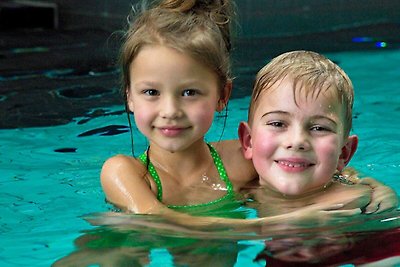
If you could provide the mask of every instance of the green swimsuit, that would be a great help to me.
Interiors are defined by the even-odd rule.
[[[219,203],[224,200],[229,199],[235,199],[235,195],[233,190],[233,186],[228,177],[225,169],[223,165],[222,161],[214,147],[210,144],[207,143],[208,146],[215,165],[217,169],[221,179],[226,185],[227,189],[227,193],[222,197],[218,199],[205,203],[189,205],[168,205],[169,208],[174,209],[180,209],[195,208],[204,207]],[[148,162],[147,154],[145,151],[139,158],[143,164],[148,165],[148,170],[150,174],[157,186],[157,199],[162,203],[162,188],[161,181],[157,172],[155,169],[153,164],[149,161]]]

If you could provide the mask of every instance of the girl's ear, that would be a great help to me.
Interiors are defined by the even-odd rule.
[[[338,165],[337,169],[340,171],[347,165],[353,156],[356,151],[358,144],[358,136],[354,135],[352,135],[348,137],[346,142],[344,146],[342,147],[342,151],[340,156],[339,158]]]
[[[241,144],[243,156],[247,159],[250,160],[252,159],[252,148],[251,131],[250,127],[247,122],[240,122],[238,130],[239,139]]]
[[[232,81],[230,80],[228,80],[225,85],[221,93],[220,98],[218,101],[216,109],[217,113],[218,112],[222,111],[226,106],[228,102],[231,95],[232,89]]]
[[[127,103],[127,107],[129,108],[129,111],[134,112],[134,107],[132,99],[130,96],[130,91],[128,86],[125,90],[126,99]]]

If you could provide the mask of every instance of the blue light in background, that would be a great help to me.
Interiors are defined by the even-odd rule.
[[[383,48],[387,47],[387,43],[385,42],[377,42],[376,41],[375,46],[379,48]]]
[[[360,43],[367,42],[373,42],[373,38],[369,37],[365,37],[367,36],[363,37],[353,37],[352,40],[354,42]]]
[[[359,43],[375,43],[375,47],[380,48],[386,48],[388,46],[387,42],[374,40],[374,38],[366,36],[357,36],[352,38],[352,42]]]

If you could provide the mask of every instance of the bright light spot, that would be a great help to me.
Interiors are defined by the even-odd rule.
[[[375,46],[376,44],[376,47],[380,48],[384,48],[387,47],[387,43],[385,42],[376,42]]]

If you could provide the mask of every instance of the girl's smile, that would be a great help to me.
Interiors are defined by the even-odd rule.
[[[191,128],[189,127],[175,127],[169,126],[171,127],[162,127],[158,128],[163,135],[167,137],[177,137],[181,135],[184,132],[189,129]]]

